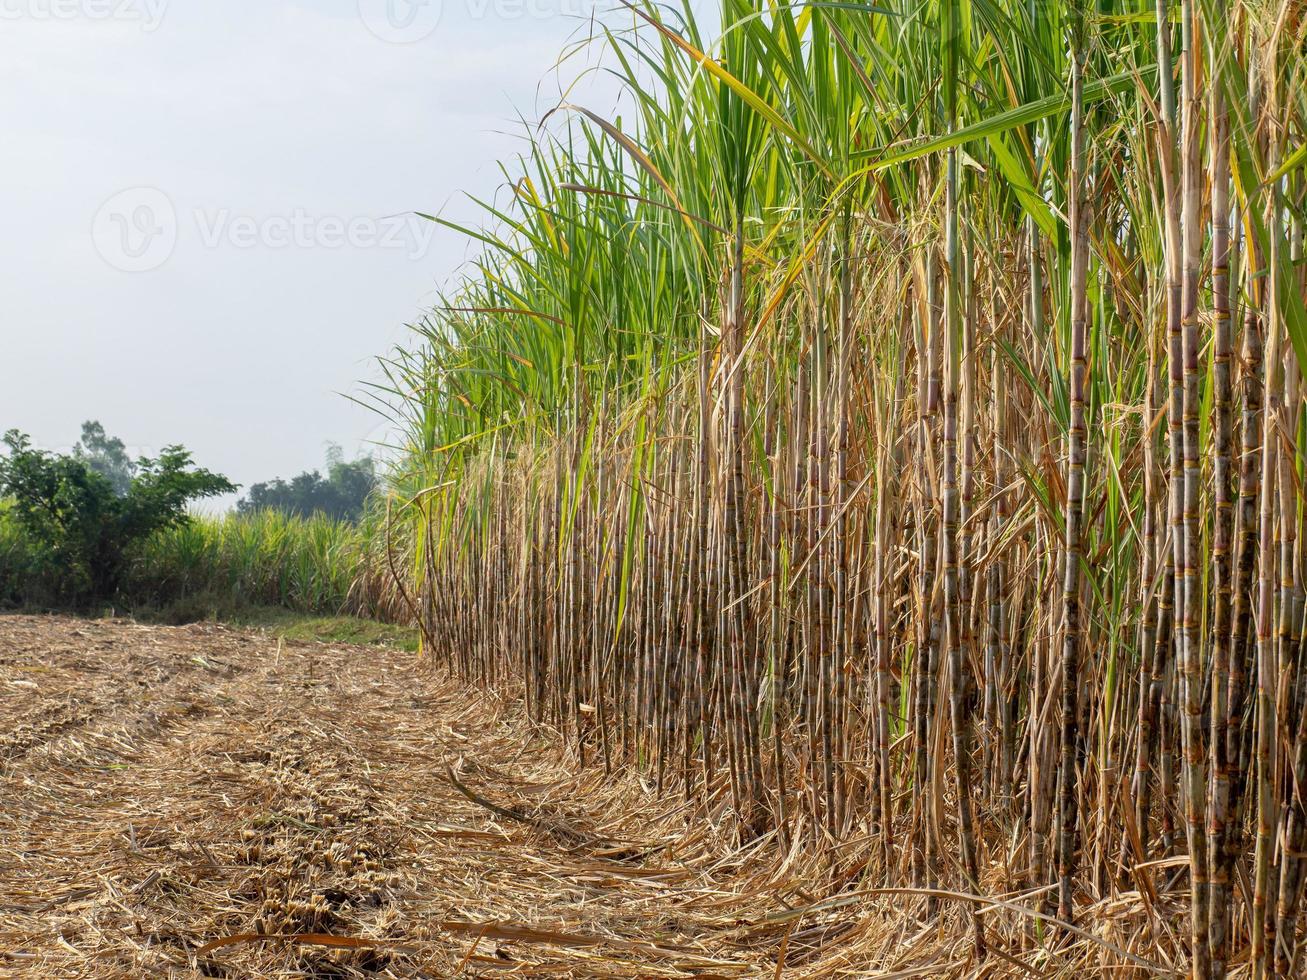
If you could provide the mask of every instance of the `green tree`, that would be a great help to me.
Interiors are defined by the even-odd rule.
[[[98,471],[85,456],[54,454],[32,448],[29,437],[12,429],[3,438],[9,454],[0,459],[0,496],[10,498],[9,514],[36,551],[43,569],[53,578],[57,599],[75,604],[116,598],[131,549],[156,532],[188,522],[187,506],[191,501],[233,492],[238,488],[223,476],[192,465],[191,454],[180,446],[166,447],[157,458],[142,457],[134,463],[125,492],[118,494],[111,478]]]
[[[304,472],[288,481],[277,479],[252,485],[247,496],[238,501],[238,512],[245,514],[265,510],[273,510],[292,516],[308,517],[315,513],[345,521],[357,521],[362,515],[366,500],[377,484],[374,460],[366,456],[353,461],[346,461],[339,446],[332,444],[327,451],[327,475],[325,479],[318,470]]]
[[[74,457],[85,462],[92,470],[108,479],[117,495],[122,496],[128,492],[136,466],[130,458],[124,443],[120,438],[108,436],[102,424],[94,419],[83,422],[81,439],[73,448]]]

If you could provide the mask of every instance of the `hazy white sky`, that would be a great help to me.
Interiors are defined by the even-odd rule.
[[[19,427],[48,449],[71,445],[83,419],[97,418],[138,453],[182,441],[201,462],[244,484],[319,466],[328,439],[353,452],[385,434],[377,417],[340,396],[376,374],[372,358],[405,339],[405,328],[470,252],[455,232],[403,217],[415,209],[466,218],[476,214],[461,192],[489,195],[501,182],[496,162],[520,148],[518,114],[534,120],[558,100],[557,55],[585,22],[592,0],[0,0],[0,210],[5,230],[0,236],[0,430]],[[580,99],[602,110],[612,86],[596,81]],[[570,81],[584,66],[575,61],[561,72]]]

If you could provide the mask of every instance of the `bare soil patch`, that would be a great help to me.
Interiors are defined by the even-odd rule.
[[[678,799],[657,800],[632,775],[615,783],[571,764],[551,734],[528,726],[512,703],[455,685],[404,652],[381,648],[281,642],[264,634],[210,625],[147,627],[128,622],[5,616],[0,625],[0,975],[52,977],[545,977],[766,976],[815,963],[830,929],[818,916],[800,924],[784,915],[806,898],[783,858],[745,872],[748,858],[714,837],[710,821],[687,820]]]

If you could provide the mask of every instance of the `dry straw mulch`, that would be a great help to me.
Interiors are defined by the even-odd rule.
[[[456,686],[405,653],[378,648],[281,643],[263,634],[207,624],[165,629],[124,622],[0,616],[0,976],[47,977],[653,977],[1053,975],[1057,963],[1036,968],[993,957],[984,965],[971,964],[959,919],[924,927],[901,896],[820,899],[809,855],[765,840],[740,851],[708,815],[690,815],[679,798],[656,798],[633,773],[613,781],[565,756],[555,736],[526,724],[514,702]]]

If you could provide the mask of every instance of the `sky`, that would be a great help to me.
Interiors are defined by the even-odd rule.
[[[522,118],[534,122],[559,101],[561,85],[585,76],[568,98],[601,110],[614,104],[615,88],[578,58],[557,67],[558,56],[586,25],[595,0],[0,0],[0,214],[6,231],[0,235],[0,430],[18,428],[51,451],[71,447],[84,419],[98,419],[137,456],[182,442],[202,464],[244,485],[321,466],[328,441],[353,455],[389,438],[383,419],[346,398],[379,376],[374,359],[406,341],[411,324],[472,253],[459,234],[411,215],[415,210],[467,221],[478,213],[464,193],[490,196],[504,183],[497,164],[522,149]]]

